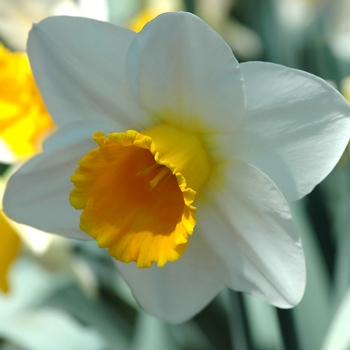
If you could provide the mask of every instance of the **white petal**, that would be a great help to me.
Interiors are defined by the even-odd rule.
[[[198,209],[197,215],[198,219],[195,234],[201,234],[227,267],[228,275],[226,283],[230,288],[248,293],[267,301],[276,306],[284,308],[296,305],[300,300],[303,294],[305,286],[305,264],[300,239],[294,227],[288,205],[283,197],[271,180],[257,169],[245,163],[237,162],[226,165],[221,171],[225,171],[226,176],[218,181],[209,183],[210,189],[206,194],[196,202]]]
[[[92,133],[96,131],[109,132],[113,131],[114,126],[106,123],[87,122],[81,123],[77,122],[64,127],[48,138],[44,145],[44,153],[38,155],[27,162],[10,178],[4,196],[4,210],[7,215],[14,220],[47,232],[57,233],[71,238],[86,239],[91,238],[79,229],[79,219],[81,212],[69,205],[69,194],[73,187],[70,177],[78,167],[77,163],[88,150],[96,148],[96,144],[91,137]]]
[[[296,200],[308,193],[334,168],[349,140],[350,130],[350,110],[349,105],[346,101],[337,91],[324,81],[307,73],[277,65],[266,63],[243,63],[241,67],[246,85],[247,99],[247,115],[239,128],[229,141],[237,157],[243,158],[260,169],[274,181],[288,201]]]
[[[217,33],[196,16],[186,13],[167,13],[159,16],[147,24],[131,43],[127,58],[129,71],[135,93],[138,97],[141,105],[152,114],[173,125],[198,131],[233,130],[243,114],[245,99],[242,84],[242,77],[238,62],[234,57],[230,48]]]
[[[121,125],[125,125],[124,129],[137,128],[141,130],[148,126],[146,117],[139,108],[129,89],[126,76],[125,58],[131,41],[135,35],[133,31],[106,23],[84,18],[72,17],[51,17],[35,25],[30,33],[28,43],[28,53],[35,78],[48,109],[57,125],[61,126],[71,122],[90,119],[99,120],[112,120],[117,119]]]
[[[205,307],[217,294],[223,285],[224,281],[222,266],[219,260],[211,253],[209,248],[199,235],[194,234],[190,239],[189,245],[184,254],[179,260],[168,264],[161,268],[155,266],[145,269],[138,269],[134,263],[128,264],[117,262],[117,266],[123,277],[130,287],[134,296],[143,309],[163,320],[172,323],[178,323],[186,321]]]

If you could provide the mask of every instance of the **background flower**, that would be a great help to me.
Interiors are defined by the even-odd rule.
[[[3,147],[0,153],[0,160],[3,162],[12,162],[21,159],[22,160],[34,155],[40,151],[42,141],[54,128],[53,122],[47,111],[43,101],[34,81],[27,56],[23,53],[13,53],[8,50],[4,46],[0,46],[0,109],[1,113],[0,122],[0,135]]]
[[[1,241],[1,247],[0,278],[0,290],[3,292],[8,292],[9,288],[8,277],[7,275],[12,263],[17,256],[19,252],[20,246],[20,239],[18,235],[14,229],[9,224],[4,216],[4,214],[0,213],[0,219]]]

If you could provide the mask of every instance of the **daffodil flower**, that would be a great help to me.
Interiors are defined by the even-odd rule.
[[[39,91],[36,87],[27,56],[25,53],[13,53],[8,50],[4,46],[0,45],[0,161],[5,162],[12,162],[24,159],[34,155],[41,150],[41,144],[44,137],[47,134],[54,128],[53,122],[47,111]]]
[[[222,38],[196,16],[185,13],[166,13],[148,23],[140,33],[108,24],[83,18],[53,17],[36,24],[29,35],[28,52],[36,81],[58,129],[44,144],[44,152],[30,160],[15,173],[9,181],[4,200],[5,212],[15,220],[43,230],[78,239],[96,239],[100,247],[106,247],[139,303],[144,309],[169,322],[181,322],[191,317],[209,303],[224,285],[235,290],[249,293],[283,309],[293,306],[301,300],[305,284],[304,256],[299,236],[294,226],[288,204],[310,192],[336,165],[348,141],[350,129],[350,109],[343,97],[323,80],[304,72],[269,63],[254,62],[239,64]]]

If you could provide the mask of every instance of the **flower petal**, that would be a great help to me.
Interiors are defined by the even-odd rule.
[[[84,121],[84,123],[77,122],[64,127],[48,138],[44,145],[45,152],[31,159],[16,172],[9,180],[4,197],[4,210],[9,217],[18,222],[32,226],[44,231],[60,234],[72,238],[85,239],[91,238],[79,229],[79,220],[80,212],[74,209],[69,203],[69,194],[73,187],[70,177],[78,166],[77,163],[88,150],[96,146],[90,135],[95,131],[111,132],[115,126],[110,124]]]
[[[269,178],[254,167],[246,163],[236,162],[225,166],[226,177],[221,181],[210,183],[211,190],[206,193],[204,197],[197,200],[198,211],[197,230],[194,234],[201,234],[227,267],[228,275],[226,283],[230,288],[248,293],[261,298],[276,306],[284,308],[296,305],[300,300],[303,294],[305,286],[305,264],[300,239],[294,227],[289,208],[284,198]]]
[[[141,104],[148,112],[173,125],[191,130],[204,131],[233,130],[243,114],[245,102],[242,77],[238,62],[233,56],[232,51],[222,38],[200,19],[193,15],[186,13],[167,13],[159,16],[147,24],[131,43],[127,59],[129,71],[134,91]]]
[[[95,119],[104,120],[118,119],[119,123],[125,123],[124,129],[137,127],[143,129],[149,126],[142,111],[138,108],[137,103],[129,90],[125,70],[125,59],[130,43],[136,34],[128,29],[89,19],[73,17],[51,17],[35,25],[30,33],[28,43],[28,53],[36,82],[43,96],[46,105],[55,122],[59,127],[68,123],[81,120]]]
[[[138,269],[134,263],[125,264],[117,261],[116,264],[123,277],[129,285],[136,299],[144,309],[159,318],[167,322],[174,323],[184,322],[193,316],[206,306],[215,296],[221,288],[224,282],[224,279],[221,262],[211,252],[209,248],[199,235],[195,235],[190,238],[189,245],[182,257],[177,262],[169,263],[161,268],[154,266],[147,269]]]
[[[241,64],[247,91],[247,107],[248,113],[246,118],[230,141],[237,156],[244,159],[260,169],[274,181],[288,201],[296,200],[308,193],[331,171],[338,161],[349,139],[350,127],[350,110],[349,105],[346,101],[337,91],[324,81],[310,74],[281,66],[267,63],[254,62]]]

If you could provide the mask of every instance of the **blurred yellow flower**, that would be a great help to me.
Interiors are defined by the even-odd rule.
[[[340,91],[347,101],[350,102],[350,76],[345,76],[340,83]],[[337,165],[339,166],[343,166],[349,161],[350,153],[350,144],[349,142],[344,152]]]
[[[2,212],[0,210],[0,242],[1,240],[0,249],[0,291],[5,292],[5,293],[9,291],[9,287],[7,275],[12,264],[19,252],[21,243],[19,236],[16,232],[10,225]]]
[[[27,158],[37,153],[41,147],[41,140],[50,130],[54,128],[54,124],[49,115],[34,80],[26,53],[13,53],[0,44],[0,138],[1,142],[0,155],[0,161],[5,162],[11,162]],[[18,254],[21,243],[20,239],[16,232],[10,225],[2,212],[0,212],[0,288],[1,292],[8,292],[9,286],[7,277],[10,267]]]
[[[145,8],[136,14],[126,26],[127,27],[132,30],[136,32],[140,32],[146,23],[150,21],[160,14],[159,12],[148,8]]]
[[[176,0],[145,0],[141,9],[125,26],[130,29],[136,32],[140,32],[143,28],[145,24],[152,20],[159,15],[166,12],[175,12],[179,11],[184,10],[183,6],[182,1]]]
[[[10,162],[32,156],[40,150],[42,139],[54,126],[34,81],[28,59],[26,54],[22,53],[13,53],[8,50],[4,46],[0,45],[0,137],[4,143],[5,148],[9,152],[0,151],[0,161],[6,162]]]
[[[346,76],[348,77],[343,78],[340,84],[340,91],[344,97],[345,97],[348,102],[350,102],[350,76]]]

